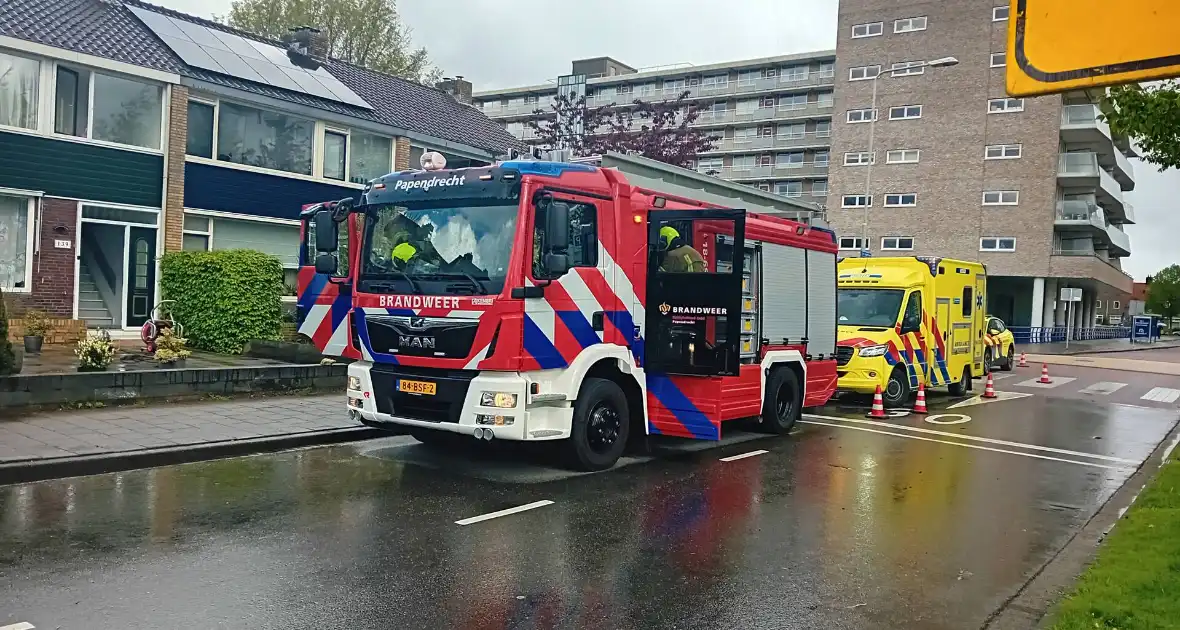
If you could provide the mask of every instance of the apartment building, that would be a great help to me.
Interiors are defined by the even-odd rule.
[[[698,171],[820,206],[827,201],[835,54],[833,50],[697,66],[687,64],[641,71],[608,57],[572,61],[572,75],[585,77],[587,104],[591,107],[615,104],[625,108],[638,99],[651,101],[674,99],[687,90],[689,100],[704,110],[696,125],[718,138],[713,150],[701,153],[694,166]],[[558,80],[531,86],[476,92],[472,98],[488,117],[502,123],[509,132],[526,142],[537,143],[536,134],[525,125],[526,121],[538,118],[537,111],[549,112],[558,88]]]
[[[1133,284],[1119,262],[1131,252],[1124,225],[1135,221],[1134,210],[1122,197],[1135,183],[1128,156],[1134,156],[1127,139],[1113,136],[1088,93],[1025,99],[1007,99],[1004,82],[1008,3],[1001,0],[947,0],[900,2],[893,0],[842,0],[839,8],[829,223],[837,230],[844,255],[930,255],[983,261],[989,271],[988,310],[1014,326],[1066,326],[1066,305],[1055,300],[1061,288],[1082,288],[1084,300],[1070,310],[1074,328],[1117,322]]]

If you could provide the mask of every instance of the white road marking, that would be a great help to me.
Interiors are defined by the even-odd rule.
[[[992,372],[993,380],[1000,380],[1013,377],[1018,375],[1011,373],[996,373]]]
[[[1061,385],[1069,383],[1077,379],[1074,377],[1063,377],[1050,375],[1051,383],[1048,384],[1040,383],[1038,379],[1031,379],[1015,384],[1016,386],[1040,388],[1043,389],[1055,388]]]
[[[1015,442],[958,433],[954,433],[922,428],[868,420],[809,414],[804,414],[804,417],[858,424],[864,424],[885,427],[919,433],[950,437],[971,441],[1022,448],[1053,453],[1085,457],[1089,458],[1135,465],[1139,465],[1140,461],[1104,455],[1094,454],[1026,443]]]
[[[1033,394],[1024,392],[996,391],[996,398],[984,399],[981,394],[946,407],[949,409],[978,405],[1017,399],[1034,396]]]
[[[1156,387],[1140,398],[1143,400],[1147,400],[1156,402],[1173,403],[1180,397],[1180,390],[1168,388]]]
[[[464,519],[454,522],[458,525],[464,526],[496,518],[510,515],[554,504],[552,500],[540,500],[532,503]]]
[[[1055,461],[1112,470],[1125,468],[1128,466],[1115,466],[1054,457],[1032,453],[993,448],[979,445],[941,440],[919,436],[878,430],[869,428],[808,420],[800,420],[802,423],[862,431],[904,438],[938,443],[994,452],[1017,455],[1045,460]]]
[[[1078,391],[1083,394],[1103,395],[1109,395],[1126,386],[1126,383],[1114,382],[1108,382],[1105,381],[1092,384]]]
[[[734,461],[767,453],[770,451],[764,450],[757,450],[740,454],[722,458],[720,458],[720,461],[727,462]]]
[[[945,425],[961,424],[971,421],[971,417],[963,414],[955,414],[937,414],[928,416],[924,418],[924,421],[932,424]],[[942,418],[947,418],[952,416],[957,419],[951,420],[942,420]]]
[[[0,630],[34,630],[35,626],[30,623],[26,622],[20,622],[4,626],[0,627]]]

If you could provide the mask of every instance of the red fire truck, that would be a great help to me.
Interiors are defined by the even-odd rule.
[[[787,433],[805,407],[824,405],[836,387],[836,243],[832,231],[776,216],[800,208],[780,197],[635,156],[609,154],[594,161],[511,160],[490,166],[450,170],[438,167],[441,155],[423,160],[425,169],[393,173],[370,183],[360,198],[310,207],[303,215],[317,256],[300,287],[305,330],[330,353],[360,358],[349,366],[347,402],[350,415],[365,425],[406,430],[426,444],[445,445],[462,435],[484,440],[550,441],[564,449],[571,466],[591,470],[612,467],[631,440],[651,435],[719,440],[723,422],[746,419],[765,432]],[[670,272],[691,248],[704,263]]]

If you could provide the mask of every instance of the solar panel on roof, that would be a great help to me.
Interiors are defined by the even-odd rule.
[[[303,91],[301,87],[279,67],[265,60],[245,58],[245,61],[260,74],[261,74],[269,85],[297,92]]]
[[[224,68],[224,73],[243,79],[253,81],[259,83],[266,83],[265,79],[257,72],[240,56],[227,50],[222,50],[207,48],[205,50],[220,66]]]
[[[219,39],[226,44],[231,51],[243,57],[260,59],[264,58],[259,51],[249,44],[249,41],[234,34],[215,30],[211,32]]]
[[[224,74],[229,74],[209,54],[204,48],[188,40],[164,35],[159,35],[160,39],[174,51],[188,65]]]
[[[328,76],[321,76],[317,73],[317,79],[336,95],[337,99],[356,106],[367,107],[367,103],[357,94],[329,73],[324,72]]]

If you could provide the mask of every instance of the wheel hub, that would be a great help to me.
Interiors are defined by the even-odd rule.
[[[618,439],[621,428],[621,417],[615,409],[605,404],[599,404],[591,412],[587,426],[587,441],[592,451],[600,454],[609,451]]]

